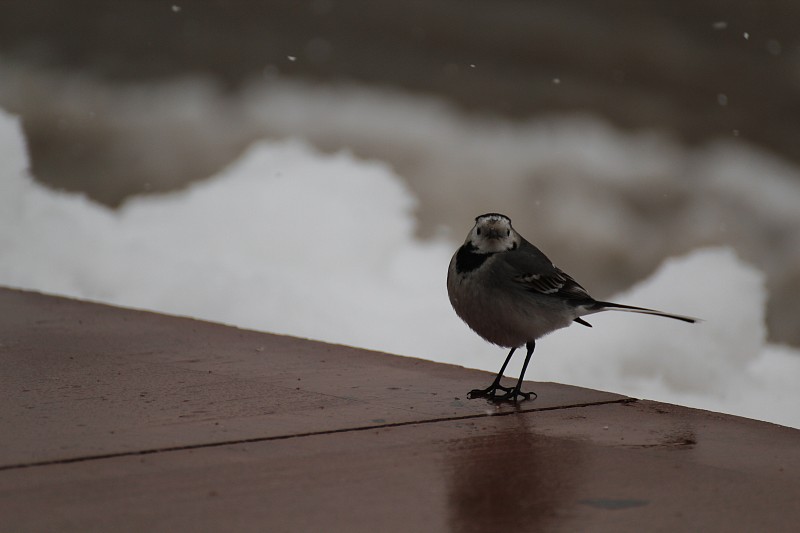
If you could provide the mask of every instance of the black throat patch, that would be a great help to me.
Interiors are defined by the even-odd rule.
[[[455,265],[457,273],[461,274],[473,271],[481,266],[494,253],[476,253],[473,245],[469,244],[461,247],[457,252]]]

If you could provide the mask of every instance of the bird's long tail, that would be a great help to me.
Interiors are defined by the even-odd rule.
[[[614,303],[610,302],[597,301],[595,304],[588,308],[589,313],[592,313],[609,310],[613,310],[631,312],[646,314],[665,317],[690,323],[695,323],[701,321],[700,319],[693,317],[668,313],[652,309]]]

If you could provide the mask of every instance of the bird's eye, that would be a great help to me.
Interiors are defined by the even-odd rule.
[[[476,229],[476,234],[479,235],[481,234],[481,229],[479,228]]]

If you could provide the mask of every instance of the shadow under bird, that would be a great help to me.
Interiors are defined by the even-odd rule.
[[[511,350],[490,387],[470,391],[467,396],[471,399],[483,397],[495,401],[516,401],[520,398],[528,400],[536,394],[521,391],[524,376],[535,347],[536,340],[552,331],[569,326],[573,322],[592,327],[582,316],[609,310],[633,312],[666,317],[694,324],[698,319],[651,309],[596,300],[576,281],[553,264],[545,254],[515,231],[508,216],[496,213],[490,213],[476,217],[475,223],[463,245],[455,252],[448,269],[447,284],[449,299],[458,316],[472,329],[487,341]],[[516,349],[524,344],[528,350],[515,388],[500,385],[504,372]]]

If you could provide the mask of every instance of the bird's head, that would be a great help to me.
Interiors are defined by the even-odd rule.
[[[497,213],[489,213],[476,217],[475,223],[464,244],[469,246],[473,252],[487,254],[514,250],[518,248],[522,240],[521,236],[514,230],[508,217]]]

